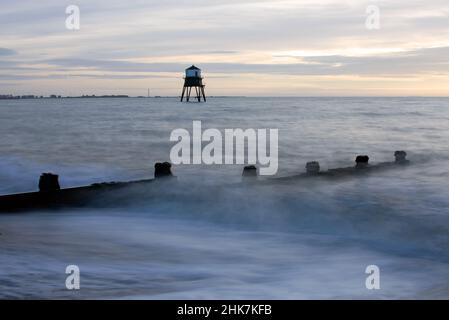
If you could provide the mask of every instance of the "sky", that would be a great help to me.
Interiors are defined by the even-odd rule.
[[[72,95],[89,94],[111,94],[146,95],[149,87],[151,95],[180,95],[184,68],[194,64],[202,69],[207,95],[284,96],[449,96],[449,0],[182,0],[144,1],[102,0],[0,0],[0,94]],[[66,7],[76,4],[80,10],[80,30],[69,30],[66,26]],[[379,10],[379,28],[367,28],[367,21],[372,21],[372,5]]]

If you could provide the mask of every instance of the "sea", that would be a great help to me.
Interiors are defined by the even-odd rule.
[[[170,151],[175,142],[169,140],[172,130],[182,128],[191,132],[193,121],[201,121],[203,128],[279,129],[279,177],[303,173],[307,161],[319,161],[322,170],[352,166],[357,155],[369,155],[371,164],[394,160],[394,150],[405,150],[411,163],[407,166],[344,179],[294,179],[286,183],[241,183],[243,164],[223,165],[190,164],[172,165],[176,181],[138,202],[104,198],[102,205],[0,214],[0,299],[391,299],[449,299],[449,98],[393,97],[210,97],[206,103],[181,103],[175,98],[157,98],[100,98],[0,100],[0,195],[37,190],[40,173],[47,172],[58,174],[62,188],[101,182],[134,180],[152,178],[155,162],[170,161]],[[66,268],[71,265],[79,267],[80,289],[66,287]],[[379,284],[375,287],[369,285],[374,275]],[[373,275],[369,266],[376,266],[379,270]]]

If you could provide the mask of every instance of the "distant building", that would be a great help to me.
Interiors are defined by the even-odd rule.
[[[14,96],[14,95],[9,94],[7,95],[0,95],[0,99],[19,99],[22,97],[18,96]]]

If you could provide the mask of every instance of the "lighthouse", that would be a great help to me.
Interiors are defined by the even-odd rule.
[[[185,96],[188,103],[191,95],[192,88],[194,88],[195,92],[194,91],[195,97],[199,103],[202,97],[205,103],[206,99],[204,87],[205,87],[202,82],[201,69],[197,68],[197,67],[193,65],[186,69],[185,72],[184,84],[181,97],[181,103]]]

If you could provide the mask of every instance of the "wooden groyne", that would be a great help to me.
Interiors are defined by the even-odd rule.
[[[154,179],[149,179],[121,182],[96,183],[91,185],[69,188],[61,188],[58,179],[58,175],[50,173],[43,173],[39,180],[39,191],[13,194],[0,196],[0,213],[29,211],[34,210],[68,207],[88,207],[97,200],[108,196],[115,198],[115,203],[120,203],[119,196],[121,191],[126,189],[130,194],[147,200],[153,190],[158,190],[159,185],[154,184],[159,181],[174,181],[170,163],[155,163]],[[394,154],[395,160],[391,162],[386,162],[370,165],[368,156],[362,155],[356,157],[354,166],[321,171],[319,163],[315,161],[307,163],[305,167],[306,171],[300,174],[286,177],[277,177],[262,180],[258,180],[257,167],[253,165],[244,167],[242,175],[242,183],[284,183],[290,181],[306,181],[317,178],[335,179],[362,175],[388,169],[403,167],[410,163],[406,158],[406,152],[397,150]],[[140,186],[147,186],[151,184],[154,188],[145,188],[142,194]]]

